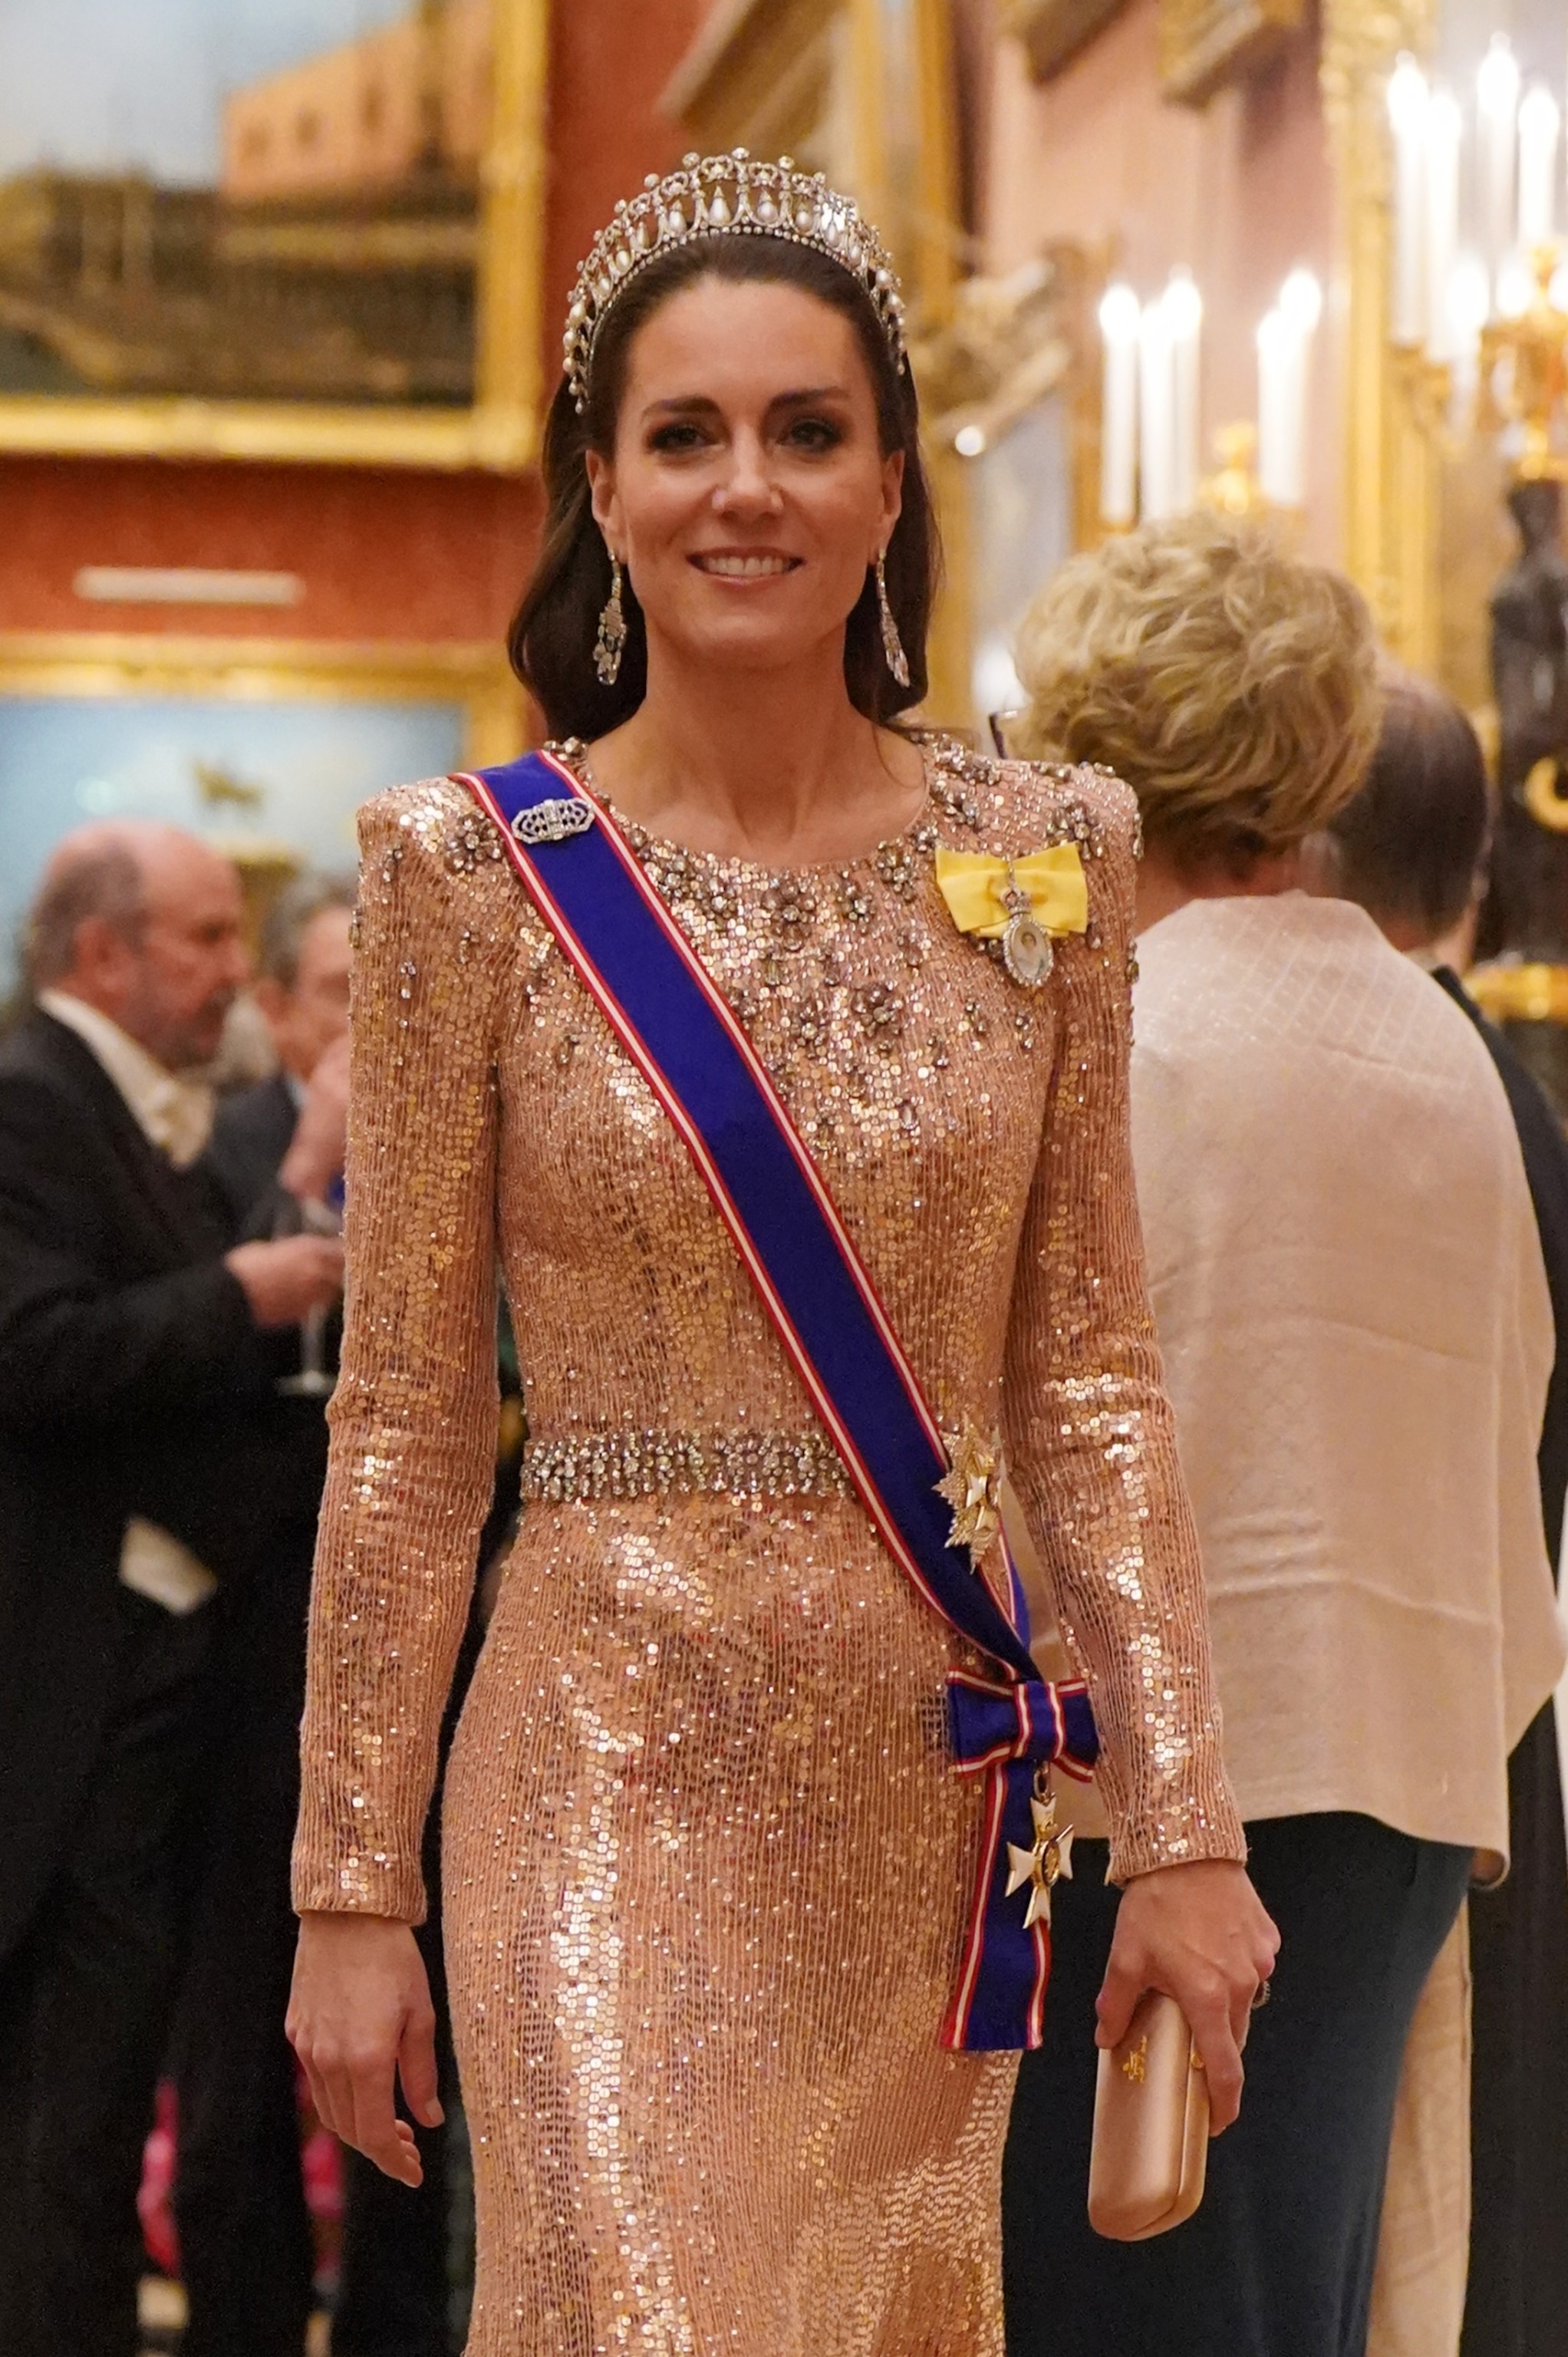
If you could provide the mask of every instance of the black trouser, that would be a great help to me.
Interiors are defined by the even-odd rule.
[[[1512,1870],[1498,1890],[1477,1893],[1470,1907],[1473,2014],[1471,2275],[1462,2344],[1463,2357],[1560,2357],[1568,2335],[1568,1874],[1554,1707],[1548,1703],[1509,1760]]]
[[[312,2300],[314,2254],[303,2182],[295,2061],[284,2033],[296,1928],[288,1893],[290,1854],[298,1803],[298,1748],[313,1522],[280,1526],[261,1577],[228,1603],[212,1674],[220,1723],[200,1835],[201,1870],[171,2054],[179,2113],[175,2205],[189,2314],[183,2357],[301,2357]]]
[[[23,1942],[0,1969],[0,2105],[10,2158],[0,2209],[0,2349],[6,2357],[133,2357],[137,2347],[136,2291],[144,2262],[135,2200],[180,1955],[192,1785],[200,1762],[209,1608],[178,1620],[136,1596],[122,1592],[123,1646],[116,1701],[64,1858]]]
[[[303,1697],[312,1531],[300,1525],[281,1533],[269,1558],[267,1584],[244,1598],[228,1622],[215,1681],[223,1723],[201,1845],[206,1857],[172,2057],[179,2105],[178,2171],[175,2200],[189,2315],[181,2357],[301,2357],[313,2295],[313,2244],[304,2191],[295,2061],[284,2029],[297,1930],[290,1898],[290,1854],[298,1806],[298,1725]],[[411,2191],[348,2151],[341,2295],[332,2330],[335,2357],[446,2357],[448,2233],[444,2131],[418,2131],[425,2183]],[[424,1944],[444,2053],[444,2096],[452,2083],[439,1951],[438,1835],[434,1810],[424,1846],[433,1920]],[[465,1647],[453,1688],[460,1702],[478,1634]]]
[[[1110,1952],[1119,1894],[1104,1886],[1105,1845],[1079,1844],[1073,1881],[1058,1886],[1045,2045],[1023,2061],[1003,2177],[1008,2357],[1059,2357],[1068,2346],[1093,2347],[1097,2357],[1363,2357],[1394,2102],[1409,2029],[1421,1992],[1465,1896],[1470,1851],[1409,1838],[1359,1814],[1319,1814],[1250,1824],[1251,1873],[1283,1941],[1271,2003],[1252,2018],[1241,2119],[1210,2147],[1208,2190],[1198,2214],[1185,2226],[1138,2245],[1100,2239],[1087,2224],[1086,2194],[1096,2067],[1094,2004]]]
[[[453,2344],[450,2316],[451,2229],[447,2127],[431,2130],[414,2125],[414,2133],[424,2169],[422,2185],[413,2190],[388,2177],[360,2153],[345,2147],[345,2206],[339,2287],[332,2327],[332,2357],[448,2357]],[[434,1874],[438,1844],[427,1840],[425,1870],[432,1913],[418,1933],[436,2015],[441,2097],[449,2111],[456,2089],[441,1942],[438,1882]]]

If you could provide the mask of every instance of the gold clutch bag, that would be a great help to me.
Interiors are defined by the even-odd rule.
[[[1209,2115],[1207,2081],[1185,2017],[1174,1998],[1153,1991],[1142,1998],[1122,2043],[1100,2053],[1089,2183],[1089,2217],[1094,2231],[1111,2239],[1133,2242],[1164,2233],[1190,2218],[1201,2202],[1206,2179]]]

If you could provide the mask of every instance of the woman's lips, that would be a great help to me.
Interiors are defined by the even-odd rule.
[[[694,554],[689,561],[699,569],[713,576],[729,579],[757,579],[780,576],[798,568],[801,559],[777,552],[710,552]]]

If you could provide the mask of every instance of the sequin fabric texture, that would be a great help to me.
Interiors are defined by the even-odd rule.
[[[1000,2357],[999,2179],[1015,2061],[938,2048],[979,1850],[979,1794],[945,1756],[943,1676],[963,1650],[905,1582],[824,1451],[809,1406],[676,1134],[562,959],[464,789],[445,780],[396,791],[368,806],[355,991],[348,1329],[317,1570],[295,1900],[301,1907],[420,1915],[420,1833],[491,1471],[497,1246],[521,1341],[532,1439],[523,1520],[453,1752],[445,1799],[446,1927],[456,2040],[475,2152],[480,2257],[469,2356]],[[1197,1560],[1145,1302],[1125,1132],[1133,804],[1104,776],[997,765],[939,746],[917,823],[863,861],[781,874],[632,835],[639,856],[747,1028],[822,1169],[945,1427],[1001,1426],[1068,1638],[1094,1683],[1119,1873],[1243,1848],[1219,1759]],[[1049,985],[1028,992],[951,922],[933,879],[936,842],[1014,855],[1073,839],[1090,877],[1090,931],[1060,943]]]

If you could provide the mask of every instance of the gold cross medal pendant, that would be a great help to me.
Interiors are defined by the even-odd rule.
[[[1074,1827],[1058,1825],[1056,1800],[1050,1787],[1048,1770],[1044,1764],[1037,1770],[1030,1804],[1035,1839],[1029,1849],[1009,1842],[1007,1848],[1009,1870],[1006,1895],[1010,1897],[1027,1887],[1029,1893],[1025,1917],[1026,1931],[1041,1921],[1050,1928],[1052,1890],[1058,1880],[1070,1878]]]

